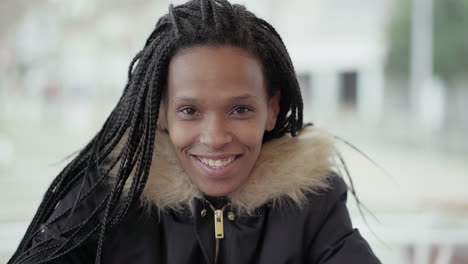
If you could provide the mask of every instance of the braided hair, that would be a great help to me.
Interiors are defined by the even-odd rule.
[[[263,142],[283,136],[286,132],[294,136],[302,129],[303,105],[300,90],[292,63],[282,39],[271,25],[239,5],[231,5],[227,0],[192,0],[176,7],[170,5],[168,14],[161,17],[146,41],[144,48],[132,59],[128,71],[128,80],[121,97],[99,132],[60,173],[51,184],[40,205],[18,248],[9,263],[47,263],[58,259],[89,240],[97,241],[96,263],[100,263],[104,238],[107,231],[120,223],[141,195],[148,177],[153,153],[159,147],[154,145],[160,104],[165,92],[169,64],[172,57],[182,49],[200,45],[230,45],[244,49],[258,58],[262,65],[267,87],[267,93],[270,98],[277,92],[281,92],[280,109],[274,129],[264,133]],[[70,218],[77,207],[96,192],[102,193],[92,212],[83,220],[74,225],[65,224],[63,229],[31,248],[33,238],[40,232],[48,231],[44,223],[50,223],[65,215]],[[59,201],[76,186],[81,186],[72,205],[64,209],[61,214],[50,219]],[[109,161],[110,155],[121,141],[124,141],[121,149],[104,170],[102,163]],[[129,191],[123,196],[123,189],[131,172],[133,174]],[[112,169],[117,170],[115,178],[110,185],[105,183]],[[92,188],[82,188],[89,177],[93,177]]]

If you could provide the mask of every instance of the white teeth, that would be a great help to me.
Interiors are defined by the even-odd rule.
[[[224,167],[232,162],[235,158],[236,157],[231,157],[226,159],[220,160],[215,160],[198,157],[200,158],[197,158],[205,164],[211,167],[216,168],[220,168]]]

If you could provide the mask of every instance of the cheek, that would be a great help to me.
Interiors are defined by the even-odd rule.
[[[237,121],[242,124],[237,124],[233,125],[233,132],[239,140],[247,145],[261,145],[263,134],[264,134],[265,126],[262,122],[257,121],[259,120],[252,120],[250,121]]]
[[[178,151],[187,147],[188,147],[196,142],[197,136],[196,130],[191,126],[190,126],[183,122],[170,122],[168,129],[171,141],[175,149]]]

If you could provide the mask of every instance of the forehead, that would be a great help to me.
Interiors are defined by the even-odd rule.
[[[259,60],[248,52],[240,48],[224,45],[222,46],[198,46],[184,49],[176,54],[171,61],[169,66],[168,81],[168,97],[174,96],[195,97],[201,96],[206,97],[236,96],[250,94],[260,97],[266,96],[266,88],[261,64]]]

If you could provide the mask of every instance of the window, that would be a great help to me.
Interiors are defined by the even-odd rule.
[[[340,86],[339,90],[340,94],[340,99],[339,97],[341,107],[346,111],[355,111],[357,107],[357,88],[358,74],[354,70],[349,72],[344,72],[340,73]]]

